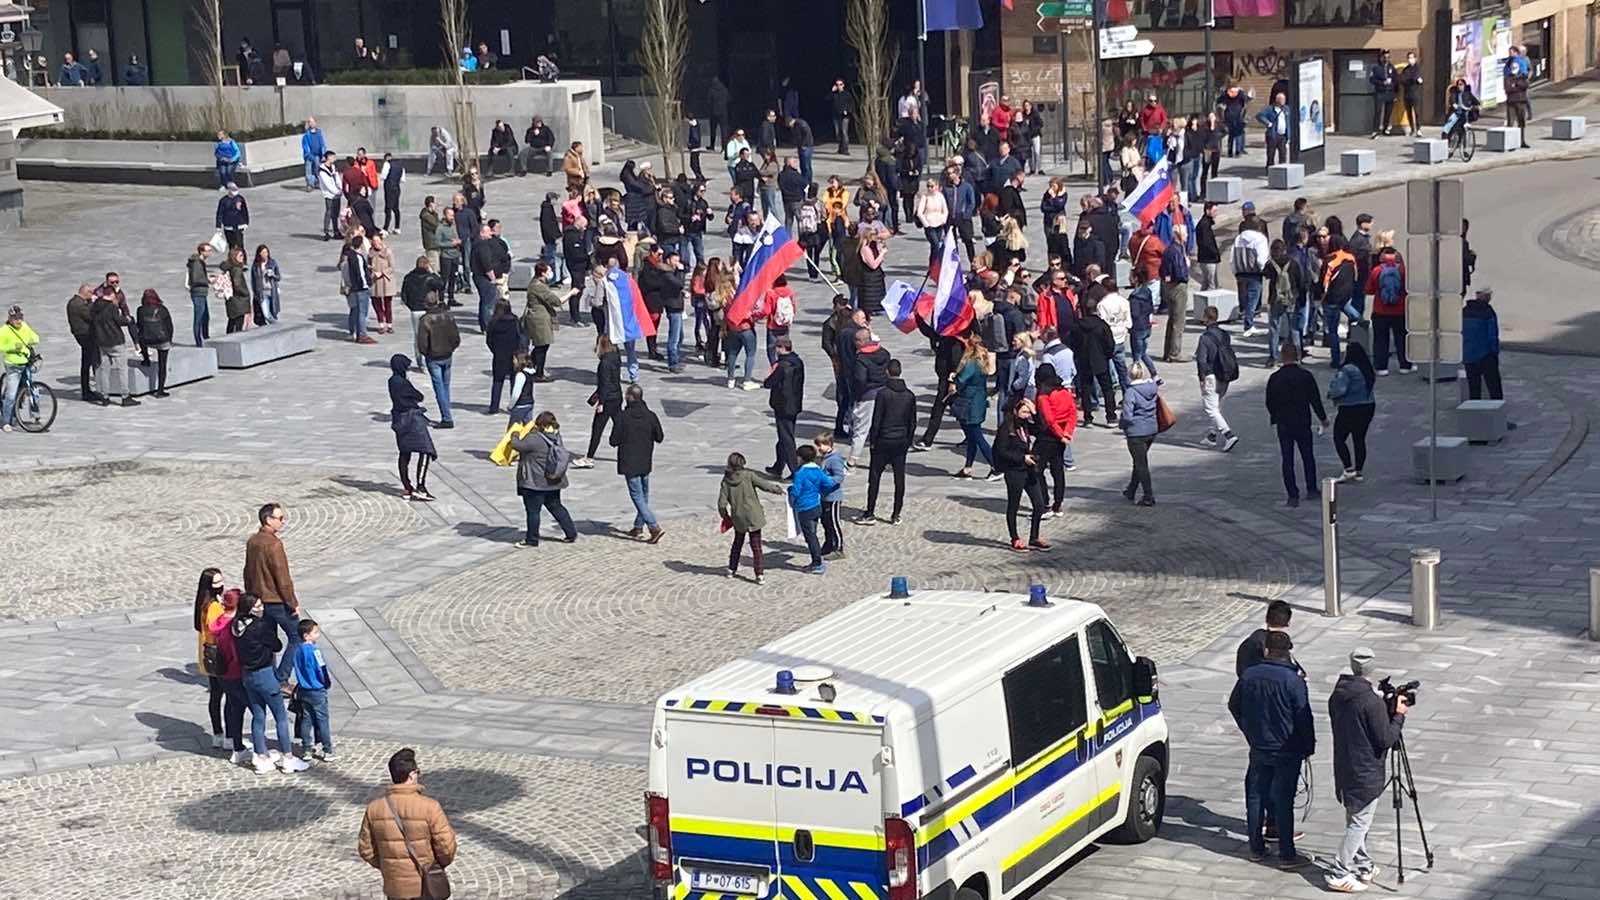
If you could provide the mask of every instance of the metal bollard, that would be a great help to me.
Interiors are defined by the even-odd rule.
[[[1325,616],[1342,616],[1339,566],[1337,503],[1336,493],[1338,481],[1333,478],[1323,478],[1322,483],[1322,509]]]
[[[1425,630],[1433,630],[1439,624],[1438,590],[1438,566],[1442,558],[1441,550],[1434,548],[1418,548],[1411,551],[1412,625]]]
[[[1588,636],[1591,641],[1600,641],[1600,568],[1591,568],[1589,572],[1590,576],[1588,631]]]

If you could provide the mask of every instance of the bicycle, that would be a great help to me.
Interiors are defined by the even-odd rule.
[[[42,357],[35,352],[21,371],[21,383],[18,389],[14,412],[15,423],[26,433],[41,433],[49,429],[55,420],[58,411],[55,393],[50,386],[35,379],[35,372]]]
[[[1453,158],[1458,157],[1464,162],[1470,162],[1475,152],[1476,139],[1475,132],[1470,125],[1471,117],[1470,112],[1464,109],[1456,109],[1446,122],[1444,128],[1445,136],[1448,143],[1448,157]]]

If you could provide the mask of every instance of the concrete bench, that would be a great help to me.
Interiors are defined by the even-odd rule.
[[[1443,163],[1448,158],[1448,145],[1445,140],[1432,138],[1420,138],[1413,141],[1412,146],[1412,154],[1413,162],[1428,165]]]
[[[281,322],[208,339],[207,346],[215,350],[218,367],[222,369],[243,369],[315,350],[316,338],[316,326],[310,322]]]
[[[215,376],[219,369],[216,349],[211,347],[199,348],[183,346],[173,346],[168,353],[167,388],[202,380]],[[129,392],[134,395],[143,395],[155,392],[159,382],[159,368],[156,354],[152,351],[150,364],[146,365],[135,349],[127,360]]]
[[[1344,151],[1340,155],[1340,170],[1342,175],[1359,177],[1370,175],[1376,170],[1376,153],[1372,150],[1357,149]]]
[[[1297,189],[1303,186],[1305,177],[1304,165],[1299,163],[1284,163],[1268,167],[1268,188],[1276,190],[1290,190]]]
[[[1467,473],[1469,447],[1466,437],[1440,435],[1438,439],[1434,472],[1438,482],[1445,483],[1461,480]],[[1427,484],[1429,479],[1429,439],[1423,438],[1412,444],[1412,466],[1413,480],[1418,483]]]
[[[1504,438],[1508,430],[1506,405],[1504,400],[1469,400],[1460,403],[1455,410],[1457,431],[1473,444],[1497,443]]]
[[[1219,316],[1219,322],[1228,322],[1233,320],[1239,312],[1239,303],[1237,294],[1234,290],[1220,289],[1193,291],[1190,305],[1193,320],[1199,323],[1207,306],[1216,306]]]
[[[1563,116],[1553,119],[1551,138],[1556,140],[1571,141],[1580,140],[1585,136],[1586,128],[1586,118],[1582,116]]]
[[[1207,180],[1205,191],[1205,200],[1224,204],[1241,202],[1242,196],[1242,179],[1238,177],[1218,177]]]
[[[1485,130],[1485,150],[1492,152],[1513,152],[1521,148],[1522,141],[1522,132],[1520,128],[1512,127],[1492,127]]]

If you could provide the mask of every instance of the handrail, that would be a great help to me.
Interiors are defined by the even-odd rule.
[[[603,130],[615,133],[615,122],[616,120],[615,107],[602,101],[602,124]],[[606,123],[607,113],[610,117],[610,125]]]

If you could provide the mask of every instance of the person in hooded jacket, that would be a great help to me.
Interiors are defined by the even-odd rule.
[[[231,744],[232,753],[229,761],[236,766],[252,761],[253,752],[245,747],[242,738],[244,714],[248,707],[242,680],[243,676],[231,626],[244,591],[236,588],[224,591],[220,596],[222,608],[221,613],[211,618],[207,628],[212,641],[217,646],[222,665],[221,670],[212,674],[219,679],[224,695],[223,715],[225,736]]]
[[[539,414],[534,421],[534,427],[522,434],[513,436],[509,446],[519,454],[517,473],[518,492],[523,501],[526,519],[524,539],[516,544],[520,547],[538,547],[541,510],[548,509],[562,530],[564,543],[575,543],[577,531],[569,512],[561,501],[560,491],[569,486],[567,471],[572,458],[562,442],[557,417],[548,410]]]
[[[592,468],[593,458],[599,446],[607,423],[612,423],[613,437],[623,406],[624,396],[621,384],[621,353],[607,335],[601,334],[596,338],[595,353],[598,361],[596,371],[596,388],[587,401],[594,413],[587,453],[572,464],[579,468]]]
[[[634,230],[643,225],[648,229],[647,217],[651,214],[652,200],[654,192],[651,184],[645,176],[644,167],[638,165],[631,159],[624,163],[618,178],[623,186],[623,203],[626,225],[629,230]]]
[[[1039,458],[1041,471],[1047,466],[1053,482],[1053,500],[1049,510],[1043,514],[1047,517],[1061,517],[1066,485],[1066,455],[1078,422],[1078,410],[1072,391],[1067,388],[1063,378],[1053,363],[1045,361],[1035,369],[1035,382],[1037,390],[1034,403],[1038,413],[1039,426],[1035,452]]]
[[[1157,415],[1159,383],[1140,361],[1134,361],[1130,368],[1132,382],[1124,392],[1119,422],[1126,440],[1132,462],[1132,471],[1128,486],[1122,493],[1125,498],[1142,506],[1154,506],[1155,502],[1148,461],[1148,454],[1158,432]],[[1141,486],[1143,490],[1143,499],[1135,499]]]
[[[165,398],[170,396],[166,389],[168,362],[174,331],[170,313],[155,290],[151,287],[143,292],[140,305],[135,314],[135,332],[143,363],[147,367],[151,364],[150,355],[151,349],[157,352],[157,386],[152,396],[158,398]]]
[[[917,398],[902,379],[900,361],[891,359],[887,364],[885,384],[873,397],[871,421],[866,433],[872,451],[870,460],[867,505],[865,510],[854,522],[859,525],[876,524],[875,512],[881,478],[885,468],[892,468],[894,473],[894,497],[890,524],[901,525],[904,498],[906,457],[915,437],[917,418]]]
[[[777,435],[774,464],[764,470],[770,477],[781,477],[786,469],[792,474],[798,466],[796,451],[795,433],[798,417],[803,408],[804,383],[805,375],[803,362],[786,335],[775,340],[776,359],[771,371],[761,385],[770,391],[769,405],[773,412]]]
[[[1091,400],[1097,386],[1103,399],[1106,416],[1106,427],[1112,427],[1118,416],[1111,375],[1112,360],[1116,355],[1116,342],[1110,326],[1099,314],[1099,301],[1086,296],[1081,303],[1082,313],[1076,325],[1077,396],[1084,399],[1082,406],[1083,426],[1093,425],[1093,404]]]
[[[431,463],[437,456],[422,402],[425,396],[408,381],[407,373],[411,366],[411,359],[402,354],[394,354],[390,360],[391,375],[387,385],[391,403],[390,422],[395,436],[398,455],[398,470],[405,500],[431,501],[435,498],[427,491],[426,480]],[[416,456],[414,481],[409,471],[412,456]]]
[[[1035,448],[1039,428],[1034,403],[1024,395],[1013,395],[1011,406],[1005,413],[997,430],[993,449],[994,467],[1005,480],[1007,491],[1006,517],[1012,550],[1024,552],[1031,546],[1046,550],[1049,545],[1040,539],[1040,524],[1047,506],[1041,473],[1044,461]],[[1020,537],[1016,522],[1023,493],[1028,495],[1031,507],[1030,538],[1026,544]]]
[[[882,347],[874,334],[864,325],[858,329],[847,333],[854,346],[851,364],[850,396],[853,404],[851,433],[852,441],[848,464],[854,466],[862,450],[868,443],[876,396],[887,382],[891,353]],[[841,341],[845,339],[842,332]]]
[[[126,328],[133,321],[124,312],[113,294],[98,294],[89,306],[89,317],[94,344],[99,354],[99,365],[95,370],[99,397],[98,404],[102,406],[110,405],[111,388],[114,383],[121,388],[121,406],[130,407],[141,405],[132,397],[125,359]]]
[[[780,495],[784,493],[783,487],[758,477],[746,468],[747,462],[742,454],[735,452],[729,455],[718,493],[717,508],[723,523],[723,531],[731,530],[734,535],[727,568],[727,577],[736,577],[740,559],[747,537],[749,542],[754,564],[754,579],[757,584],[763,583],[764,557],[761,533],[766,521],[765,512],[758,495],[757,490]]]
[[[659,524],[650,505],[649,480],[653,467],[654,445],[664,442],[664,433],[658,416],[645,404],[643,387],[632,383],[625,393],[626,403],[612,430],[609,443],[617,448],[617,470],[626,480],[630,498],[635,508],[636,514],[629,536],[636,539],[642,538],[647,527],[649,532],[648,544],[657,544],[665,533]]]

